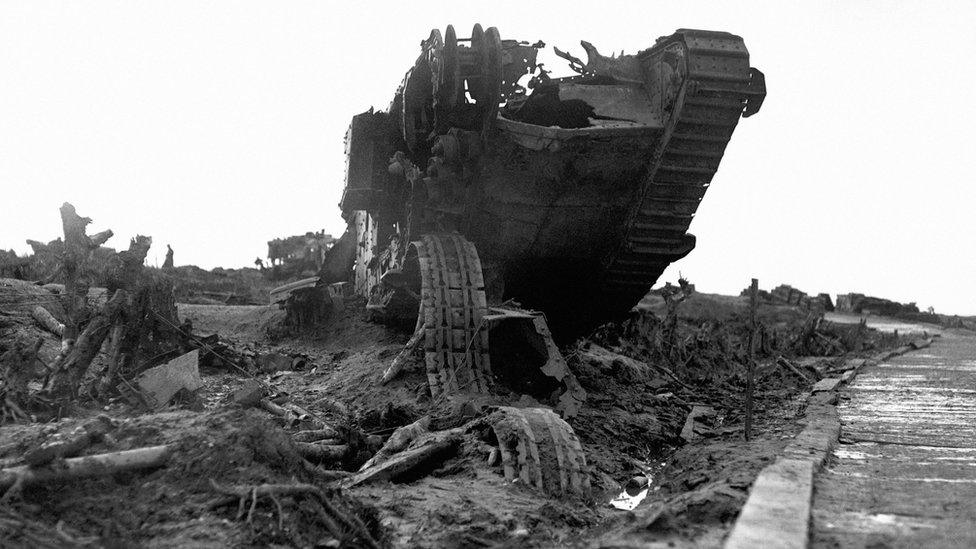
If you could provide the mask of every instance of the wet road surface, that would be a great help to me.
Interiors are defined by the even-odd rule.
[[[842,392],[838,410],[842,424],[841,438],[827,467],[817,475],[814,490],[814,505],[811,529],[811,547],[976,547],[976,333],[947,331],[929,347],[862,370],[851,385]]]

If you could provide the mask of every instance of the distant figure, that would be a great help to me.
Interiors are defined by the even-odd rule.
[[[173,253],[173,249],[167,243],[167,251],[165,259],[162,268],[165,269],[174,269]]]
[[[257,268],[261,271],[265,271],[265,266],[262,259],[259,257],[255,259],[254,263],[256,267]]]

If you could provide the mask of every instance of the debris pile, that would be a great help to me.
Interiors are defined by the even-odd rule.
[[[255,259],[255,264],[269,279],[277,281],[304,276],[318,272],[322,267],[328,253],[337,240],[323,231],[316,232],[308,232],[304,235],[291,236],[283,239],[279,237],[268,242],[268,251],[267,256],[271,266],[266,268],[261,258]]]
[[[627,491],[621,485],[639,477],[634,492],[646,500],[638,509],[663,509],[655,532],[717,527],[736,511],[754,471],[780,438],[763,435],[793,395],[817,381],[830,362],[810,362],[807,353],[835,355],[858,346],[881,344],[876,335],[858,325],[843,328],[792,305],[760,305],[756,398],[760,441],[744,450],[741,442],[745,363],[748,360],[747,300],[698,293],[686,280],[651,294],[628,321],[606,325],[589,337],[559,348],[543,315],[509,304],[485,308],[484,327],[489,343],[485,392],[460,390],[465,378],[430,369],[424,340],[396,327],[372,323],[361,299],[341,293],[343,285],[314,284],[307,288],[338,288],[342,299],[330,305],[329,315],[308,321],[302,331],[283,331],[272,338],[271,326],[285,326],[288,309],[279,310],[301,288],[291,287],[278,303],[261,306],[179,305],[181,346],[156,360],[133,363],[115,392],[82,392],[73,409],[108,408],[88,418],[80,414],[49,426],[29,422],[0,427],[8,446],[0,446],[13,485],[29,471],[12,497],[15,530],[0,527],[0,541],[42,535],[36,527],[65,521],[62,531],[72,539],[130,544],[169,540],[171,544],[440,547],[471,544],[567,542],[599,535],[601,524],[613,524],[614,508],[602,504]],[[42,336],[40,348],[29,338],[16,350],[18,364],[40,356],[43,363],[60,354],[59,327],[33,314],[33,303],[6,308],[8,327]],[[110,464],[137,456],[135,485],[106,476],[43,479],[42,467],[76,470],[73,460]],[[51,317],[63,324],[67,319],[58,293],[21,281],[4,281],[27,301],[49,300]],[[113,298],[98,289],[85,299],[87,310],[101,312]],[[98,365],[111,358],[108,342],[94,360],[87,377],[97,381]],[[696,455],[728,455],[720,467]],[[92,515],[112,517],[101,527],[91,521]]]
[[[904,304],[886,299],[868,296],[867,295],[855,293],[837,295],[837,311],[850,312],[862,314],[869,314],[895,316],[905,313],[918,313],[919,310],[915,303]]]
[[[826,293],[820,293],[816,296],[812,296],[789,285],[782,284],[770,291],[760,290],[759,297],[765,302],[782,305],[789,305],[796,306],[809,311],[833,311],[835,307],[830,295]],[[740,295],[748,297],[750,289],[746,287]]]

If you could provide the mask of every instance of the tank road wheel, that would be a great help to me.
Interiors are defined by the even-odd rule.
[[[446,108],[453,108],[457,105],[460,92],[460,70],[459,66],[457,37],[453,25],[447,25],[442,48],[435,53],[438,61],[438,71],[435,94],[437,105]]]
[[[550,495],[573,495],[589,496],[591,490],[585,456],[578,438],[572,428],[551,409],[543,408],[524,408],[500,407],[494,416],[490,419],[502,459],[503,474],[507,480],[519,479],[525,485],[532,486]]]
[[[500,101],[503,76],[502,45],[499,30],[495,27],[490,27],[485,34],[485,40],[486,52],[485,61],[482,66],[482,83],[485,88],[485,106],[483,124],[484,131],[491,127],[497,115]]]
[[[476,60],[473,73],[469,75],[468,87],[472,98],[480,106],[494,104],[496,109],[499,102],[502,78],[502,49],[500,36],[497,28],[491,27],[486,31],[482,31],[480,25],[476,25],[472,33],[471,48]]]
[[[473,27],[471,27],[471,45],[482,43],[480,42],[485,39],[485,29],[481,28],[481,23],[475,23]]]
[[[485,82],[484,68],[488,60],[486,44],[486,34],[482,29],[480,24],[476,24],[472,32],[470,43],[471,54],[470,63],[466,68],[467,88],[471,98],[480,106],[488,99],[488,87]]]
[[[436,235],[423,235],[419,241],[411,243],[404,261],[404,273],[409,279],[420,280],[420,303],[417,330],[423,332],[422,340],[429,386],[432,396],[459,391],[481,393],[489,392],[492,378],[489,359],[488,328],[483,320],[488,311],[481,265],[475,246],[458,234],[440,234]]]
[[[433,29],[428,39],[423,42],[424,52],[412,68],[408,71],[403,84],[400,118],[403,137],[411,152],[415,152],[418,142],[418,135],[425,136],[430,130],[431,121],[428,112],[431,108],[433,103],[433,88],[432,83],[433,75],[431,66],[434,58],[434,53],[440,51],[443,46],[443,41],[439,30]]]

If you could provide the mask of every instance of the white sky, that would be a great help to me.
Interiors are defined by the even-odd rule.
[[[463,37],[475,22],[499,27],[503,37],[545,41],[582,56],[579,39],[591,40],[602,52],[636,51],[680,27],[726,30],[744,36],[755,66],[766,72],[769,95],[759,115],[741,122],[692,228],[699,246],[661,279],[674,280],[679,270],[702,290],[736,294],[755,275],[764,289],[785,282],[811,293],[859,291],[935,307],[939,312],[976,314],[976,232],[973,139],[976,121],[976,2],[660,2],[412,2],[61,2],[0,0],[0,247],[26,252],[25,238],[48,241],[60,235],[58,205],[69,200],[100,229],[111,228],[117,235],[108,243],[122,249],[135,233],[154,236],[150,262],[162,263],[166,242],[174,246],[176,263],[231,267],[251,265],[270,238],[323,229],[338,236],[344,228],[337,206],[344,176],[343,136],[351,116],[372,106],[384,109],[431,28],[453,23]]]

